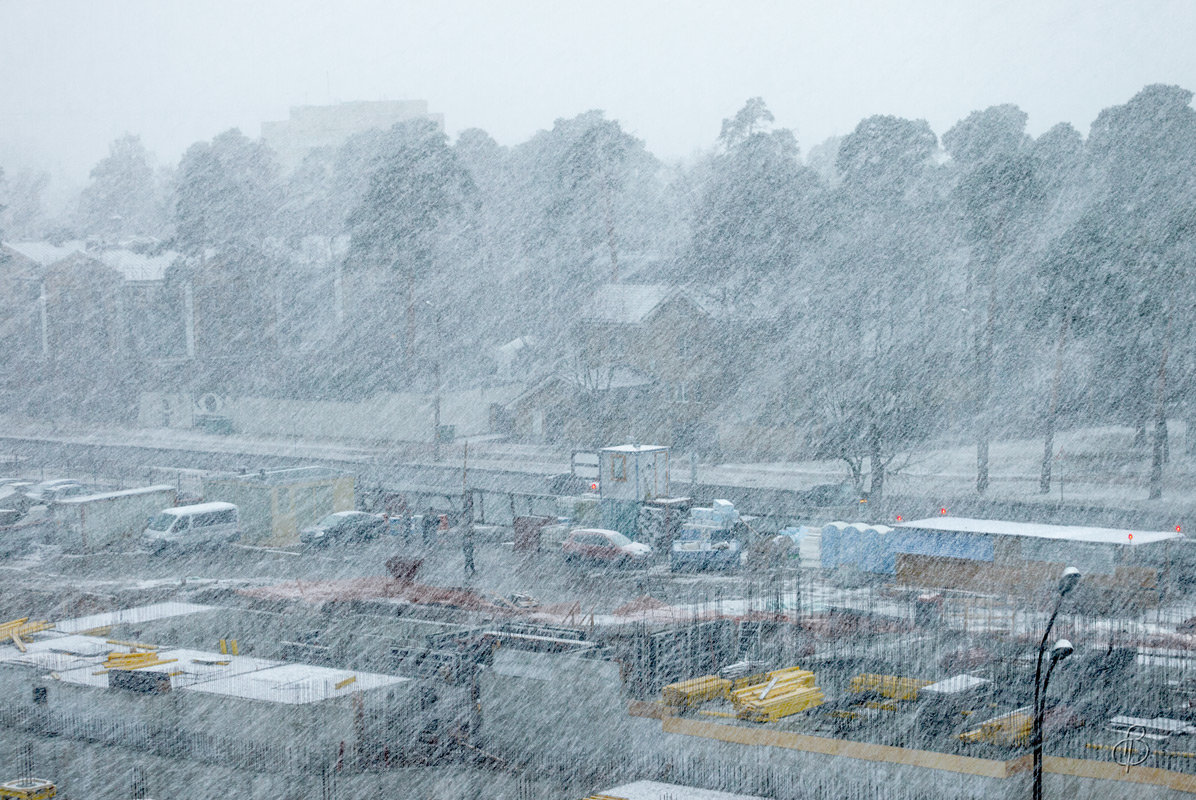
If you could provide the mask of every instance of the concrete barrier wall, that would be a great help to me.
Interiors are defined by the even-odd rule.
[[[382,393],[358,402],[292,400],[260,397],[222,398],[217,415],[229,419],[235,432],[244,434],[329,440],[386,441],[431,441],[435,416],[435,397],[427,393],[406,392],[402,393]],[[500,387],[441,392],[440,401],[440,424],[454,426],[456,437],[489,434],[491,404],[509,401],[518,387]],[[143,428],[190,428],[194,423],[196,414],[189,395],[147,392],[140,395],[138,422]]]

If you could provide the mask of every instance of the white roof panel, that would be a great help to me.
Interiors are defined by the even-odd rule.
[[[236,656],[185,649],[161,649],[154,652],[166,663],[137,669],[138,672],[156,673],[169,675],[172,687],[176,689],[192,688],[204,682],[246,674],[276,666],[278,662],[244,656]],[[108,652],[124,652],[128,649],[109,644],[103,655],[66,671],[59,670],[58,678],[65,683],[103,688],[108,686],[108,674],[102,668]]]
[[[351,695],[355,692],[404,683],[409,680],[402,677],[329,668],[309,665],[277,664],[271,667],[250,673],[217,678],[188,686],[189,690],[210,694],[289,704],[308,704]]]
[[[163,663],[140,668],[136,671],[168,675],[173,689],[291,705],[314,703],[407,682],[407,678],[397,676],[282,662],[241,655],[232,655],[181,648],[162,648],[154,652]],[[64,635],[51,631],[38,634],[23,654],[14,646],[0,647],[0,664],[28,667],[49,673],[64,683],[97,688],[108,688],[109,677],[103,666],[111,652],[129,652],[129,647],[107,643],[103,638],[76,634]]]
[[[899,524],[897,528],[913,528],[926,530],[1029,537],[1033,538],[1134,546],[1184,538],[1183,533],[1176,531],[1140,531],[1082,526],[1070,526],[952,517],[943,516],[912,521]]]
[[[141,623],[176,616],[186,615],[216,610],[217,607],[183,602],[166,602],[101,613],[63,621],[55,623],[55,630],[65,633],[77,633],[103,627],[119,624]]]
[[[96,664],[102,662],[114,647],[95,637],[75,635],[65,635],[47,632],[37,634],[30,640],[26,639],[26,652],[22,652],[11,642],[6,646],[0,646],[0,663],[29,667],[48,672],[59,672],[82,668],[94,669]]]

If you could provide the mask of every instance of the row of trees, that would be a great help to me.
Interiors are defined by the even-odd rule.
[[[724,123],[710,154],[687,165],[666,165],[601,111],[566,119],[513,148],[501,147],[481,129],[464,130],[453,143],[431,122],[416,121],[354,137],[338,149],[314,150],[293,173],[283,175],[268,147],[233,130],[191,147],[171,173],[155,169],[137,137],[121,138],[95,170],[78,206],[77,233],[111,237],[155,235],[189,257],[182,269],[214,291],[225,291],[226,348],[262,363],[257,375],[289,395],[351,395],[404,385],[430,369],[430,350],[455,381],[481,381],[489,369],[479,346],[533,334],[546,343],[540,368],[565,359],[568,328],[598,284],[613,280],[683,284],[770,320],[775,333],[755,343],[753,363],[742,365],[742,389],[713,413],[810,431],[794,450],[844,459],[861,478],[865,460],[877,495],[894,456],[922,440],[971,438],[977,449],[977,491],[989,487],[989,443],[998,434],[1042,435],[1042,491],[1050,490],[1055,433],[1063,423],[1132,423],[1152,444],[1151,495],[1160,493],[1169,413],[1192,417],[1193,252],[1196,245],[1196,121],[1189,90],[1156,84],[1097,116],[1087,139],[1067,123],[1032,138],[1023,111],[1009,104],[973,112],[938,138],[924,121],[876,115],[803,157],[795,133],[777,126],[764,101],[755,97]],[[274,350],[270,321],[287,301],[287,244],[315,235],[330,242],[345,235],[346,320],[299,372]]]

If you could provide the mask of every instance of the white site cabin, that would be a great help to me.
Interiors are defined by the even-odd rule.
[[[669,447],[649,445],[622,445],[599,450],[600,462],[600,497],[605,500],[621,500],[637,502],[645,502],[669,495]]]

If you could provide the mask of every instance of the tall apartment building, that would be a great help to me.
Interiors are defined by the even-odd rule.
[[[429,114],[426,100],[407,100],[403,101],[356,101],[323,106],[298,106],[290,108],[289,120],[262,123],[262,137],[278,155],[285,170],[290,170],[297,166],[310,150],[320,147],[339,147],[352,135],[374,129],[387,129],[400,122],[422,117],[429,119],[444,129],[443,114]]]

